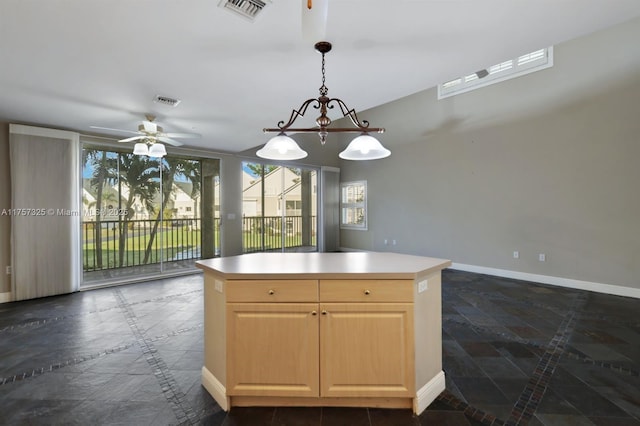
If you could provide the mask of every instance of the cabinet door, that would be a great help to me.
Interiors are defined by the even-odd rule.
[[[318,304],[312,303],[298,304],[280,303],[276,304],[262,303],[229,303],[227,307],[227,373],[226,390],[228,395],[261,396],[319,396],[319,347]]]
[[[338,303],[325,303],[320,305],[320,351],[321,397],[403,397],[415,395],[414,384],[413,309],[411,303],[360,303],[356,304]]]

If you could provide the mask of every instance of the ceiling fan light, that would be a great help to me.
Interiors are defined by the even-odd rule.
[[[166,155],[167,153],[164,145],[160,143],[154,143],[149,149],[149,154],[147,154],[151,157],[162,157]]]
[[[264,146],[264,147],[256,152],[257,157],[274,160],[293,160],[305,158],[308,155],[306,151],[302,150],[294,140],[284,134],[279,134],[268,141]]]
[[[392,153],[387,149],[375,138],[367,134],[362,134],[351,141],[345,150],[339,153],[339,157],[346,160],[373,160],[387,157]]]
[[[149,151],[148,147],[146,143],[136,143],[134,147],[133,154],[138,155],[149,155]]]

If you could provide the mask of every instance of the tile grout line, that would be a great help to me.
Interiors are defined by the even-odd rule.
[[[153,344],[152,339],[146,337],[144,331],[141,330],[138,324],[136,315],[128,304],[121,290],[117,287],[114,291],[118,304],[121,308],[129,326],[144,354],[148,363],[152,369],[165,397],[169,403],[178,421],[182,424],[196,425],[200,420],[189,404],[186,400],[186,396],[179,387],[173,375]]]
[[[479,326],[472,323],[467,319],[461,320],[450,318],[444,318],[443,323],[459,325],[467,327],[480,334],[490,335],[502,338],[508,341],[518,343],[538,349],[546,349],[548,346],[528,339],[525,339],[513,333],[507,333],[495,330],[488,327]],[[611,370],[621,374],[625,374],[631,376],[640,377],[640,370],[635,370],[624,366],[614,362],[599,361],[591,358],[581,353],[568,344],[562,356],[580,361],[584,363]],[[582,319],[584,318],[578,311],[577,316]]]
[[[10,331],[47,324],[58,321],[76,318],[83,316],[87,316],[98,313],[108,312],[108,311],[121,308],[122,307],[118,305],[113,307],[98,309],[93,311],[56,317],[16,324],[6,326],[0,329],[0,333]],[[127,303],[126,306],[134,306],[140,304],[155,302],[163,300],[163,299],[179,297],[186,295],[204,291],[202,290],[194,290],[192,291],[153,298],[135,302]]]
[[[438,395],[437,399],[445,403],[457,411],[461,411],[465,416],[486,425],[490,425],[495,426],[504,424],[504,422],[496,416],[492,414],[470,405],[457,397],[446,389]]]
[[[514,425],[527,424],[532,417],[547,389],[550,380],[561,357],[565,350],[565,346],[575,326],[576,309],[586,303],[587,296],[584,294],[579,294],[572,304],[567,314],[558,328],[558,330],[549,343],[545,352],[541,357],[528,382],[512,409],[511,413],[505,424],[510,425]]]
[[[135,346],[137,342],[127,343],[98,352],[91,354],[73,358],[44,367],[31,369],[32,371],[24,372],[7,377],[0,377],[0,386],[35,377],[72,365],[76,365],[98,358],[112,354],[117,353]],[[202,323],[190,327],[181,329],[148,339],[154,342],[185,333],[203,327]]]

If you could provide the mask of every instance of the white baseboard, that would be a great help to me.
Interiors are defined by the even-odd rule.
[[[457,263],[453,263],[450,269],[484,274],[533,282],[558,286],[614,295],[636,298],[640,298],[640,289],[622,286],[584,281],[572,279],[542,275],[501,269],[472,265]]]
[[[445,375],[443,371],[441,371],[416,392],[416,397],[414,400],[414,414],[419,415],[446,389],[445,379]]]
[[[202,369],[202,384],[205,388],[224,411],[229,411],[229,400],[226,395],[226,388],[207,368],[203,366]]]
[[[0,293],[0,303],[6,303],[12,301],[12,293],[10,292],[2,292],[4,293]]]

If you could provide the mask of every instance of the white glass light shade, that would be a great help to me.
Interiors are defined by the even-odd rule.
[[[339,154],[340,158],[348,160],[373,160],[388,157],[391,153],[388,149],[384,148],[380,142],[375,138],[367,134],[362,134],[351,141],[347,148]]]
[[[279,134],[268,141],[261,149],[256,152],[257,156],[262,158],[276,160],[294,160],[307,157],[308,153],[301,149],[293,139],[283,134]]]
[[[154,143],[149,149],[149,154],[147,154],[151,157],[162,157],[166,155],[167,153],[164,145],[160,143]]]
[[[149,151],[148,147],[146,143],[136,143],[134,147],[133,154],[138,155],[149,155]]]

